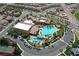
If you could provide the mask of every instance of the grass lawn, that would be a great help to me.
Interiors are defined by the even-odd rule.
[[[0,46],[0,52],[12,53],[13,52],[13,48],[12,47]]]
[[[75,39],[75,41],[72,45],[73,48],[75,48],[79,46],[79,36],[76,36]]]
[[[71,50],[72,48],[68,46],[66,49],[66,51],[64,53],[68,56],[74,55],[73,54]]]
[[[66,25],[61,25],[61,27],[59,31],[58,32],[58,36],[61,37],[63,36],[66,28]]]
[[[68,46],[66,49],[65,54],[69,56],[72,55],[74,55],[71,50],[73,48],[77,48],[79,45],[79,36],[76,36],[75,39],[75,41],[72,45],[72,47]]]
[[[75,11],[75,16],[79,22],[79,11],[77,11],[76,13]]]

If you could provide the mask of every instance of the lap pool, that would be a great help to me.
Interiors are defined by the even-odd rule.
[[[42,36],[45,36],[52,35],[58,31],[59,29],[56,28],[54,24],[53,26],[45,26],[40,30],[40,34],[38,35]]]

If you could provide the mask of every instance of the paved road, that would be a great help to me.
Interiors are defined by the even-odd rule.
[[[58,42],[53,43],[54,48],[49,48],[43,49],[40,51],[35,50],[37,49],[30,49],[27,47],[25,47],[23,42],[17,39],[16,40],[11,38],[11,39],[16,41],[23,50],[25,52],[21,53],[25,56],[29,56],[27,55],[32,56],[54,56],[59,54],[60,53],[60,49],[65,49],[67,46],[68,45],[60,40],[56,41]],[[10,38],[10,37],[9,36],[9,38]]]
[[[75,16],[72,15],[70,11],[70,9],[68,9],[68,8],[63,2],[61,5],[64,10],[65,11],[67,15],[69,20],[68,21],[73,24],[77,26],[79,25],[79,23],[76,19]]]
[[[62,41],[63,39],[65,43],[70,44],[71,44],[71,40],[73,43],[74,38],[74,34],[72,32],[72,28],[68,28],[67,33],[66,31],[63,37],[62,36]]]
[[[75,24],[70,23],[69,27],[71,28],[75,28],[75,29],[79,30],[79,26],[73,25]]]
[[[79,22],[77,21],[75,16],[71,14],[70,10],[65,4],[61,4],[62,7],[66,13],[68,17],[70,23],[69,27],[74,28],[79,30]]]
[[[22,55],[27,56],[36,56],[34,55],[43,56],[55,56],[59,54],[60,54],[60,49],[64,49],[68,46],[66,45],[69,44],[71,40],[71,38],[74,38],[73,34],[72,36],[71,28],[68,29],[68,30],[64,35],[62,39],[57,41],[58,42],[53,43],[54,48],[49,48],[43,49],[40,51],[35,50],[37,49],[30,49],[27,47],[25,47],[23,42],[17,39],[16,40],[9,37],[10,39],[14,40],[18,43],[20,47],[24,52],[23,51]],[[64,40],[64,42],[61,41]]]
[[[69,27],[73,29],[75,28],[75,29],[79,30],[79,23],[76,19],[76,18],[70,11],[70,9],[65,5],[67,4],[62,3],[64,4],[61,4],[62,7],[66,13],[68,17],[70,23]]]

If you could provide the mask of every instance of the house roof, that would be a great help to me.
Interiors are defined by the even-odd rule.
[[[34,24],[32,20],[25,20],[24,23],[33,24]]]
[[[8,16],[7,15],[6,20],[12,20],[12,16]]]
[[[79,54],[79,48],[73,48],[71,49],[72,51],[75,55],[78,54]]]
[[[37,25],[33,26],[30,30],[30,33],[33,34],[37,34],[39,30],[39,25]]]
[[[31,24],[26,24],[22,23],[18,23],[13,27],[15,28],[27,31],[29,31],[32,26]]]
[[[7,20],[0,20],[0,25],[2,25],[6,24],[7,26],[8,22]]]
[[[42,20],[44,19],[40,20],[40,22],[46,22],[46,20]]]
[[[3,15],[0,15],[0,20],[1,20],[5,17]]]

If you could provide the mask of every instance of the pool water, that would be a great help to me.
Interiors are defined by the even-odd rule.
[[[46,26],[42,28],[39,35],[41,36],[45,36],[52,35],[58,31],[58,30],[55,26],[55,25],[51,26]]]
[[[58,31],[60,29],[58,29],[54,26],[45,26],[39,31],[42,33],[38,34],[42,37],[45,36],[52,35]],[[32,42],[43,43],[43,39],[42,38],[34,37],[36,36],[32,36],[30,37],[31,41]]]
[[[35,42],[42,43],[43,42],[42,38],[38,38],[33,36],[31,36],[31,42]]]

